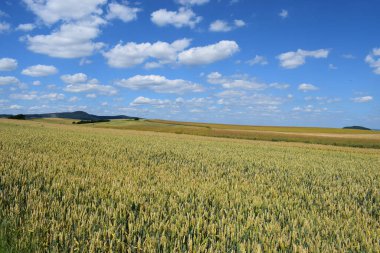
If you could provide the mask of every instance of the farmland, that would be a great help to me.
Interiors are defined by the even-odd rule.
[[[185,122],[158,120],[142,120],[138,121],[130,120],[112,120],[109,122],[93,124],[90,127],[101,128],[108,128],[126,130],[151,131],[158,132],[217,137],[254,140],[261,140],[281,142],[298,142],[320,144],[340,146],[346,146],[366,148],[376,148],[380,149],[380,131],[346,129],[306,127],[285,127],[263,126],[249,126],[239,125],[213,124]],[[34,121],[47,123],[64,124],[70,124],[76,120],[51,118],[49,119],[34,119]]]
[[[380,149],[343,147],[287,142],[273,142],[174,134],[99,127],[101,123],[94,126],[71,125],[68,120],[56,122],[0,120],[0,250],[7,252],[268,252],[272,251],[295,252],[345,252],[349,251],[380,252],[380,218]]]

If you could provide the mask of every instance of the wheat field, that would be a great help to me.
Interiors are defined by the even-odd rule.
[[[0,251],[8,252],[380,252],[380,150],[322,145],[244,140],[158,133],[49,124],[41,122],[23,122],[8,120],[0,120]]]

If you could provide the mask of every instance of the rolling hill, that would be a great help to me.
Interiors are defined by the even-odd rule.
[[[101,116],[90,114],[86,112],[82,111],[75,111],[73,112],[66,112],[54,113],[34,114],[25,114],[26,119],[47,118],[65,118],[69,119],[86,120],[100,120],[109,119],[107,120],[116,119],[141,119],[138,117],[133,117],[124,115],[106,116]],[[0,117],[4,117],[3,118],[12,116],[13,115],[3,114]]]

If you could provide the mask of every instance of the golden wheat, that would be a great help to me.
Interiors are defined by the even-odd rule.
[[[374,150],[315,145],[235,140],[169,134],[101,129],[70,126],[49,126],[39,123],[14,123],[0,122],[0,237],[3,250],[18,252],[276,252],[380,252],[380,151]]]

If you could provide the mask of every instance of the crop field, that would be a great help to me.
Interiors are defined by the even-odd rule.
[[[150,131],[183,134],[218,137],[243,139],[254,140],[279,141],[284,142],[299,142],[340,146],[346,146],[366,148],[376,148],[380,149],[380,131],[346,129],[328,128],[294,127],[249,126],[218,124],[197,123],[157,120],[144,120],[140,121],[122,120],[113,120],[110,122],[94,124],[93,127],[102,128],[129,129],[129,130]]]
[[[56,122],[36,121],[21,121],[0,119],[0,251],[7,252],[380,252],[380,149],[344,147],[288,142],[275,142],[129,130],[122,125],[120,130],[113,124],[101,123],[87,126],[72,125],[70,120]],[[151,122],[130,122],[130,126],[142,124],[163,124]]]

